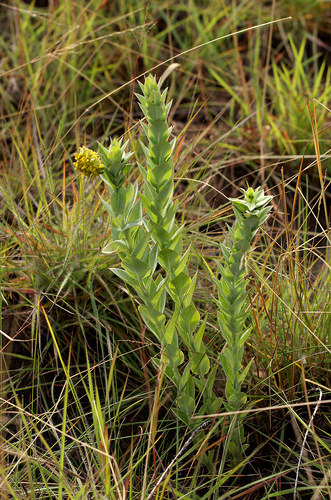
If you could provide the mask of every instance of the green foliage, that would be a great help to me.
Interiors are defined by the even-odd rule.
[[[329,405],[320,405],[299,471],[297,447],[288,445],[296,420],[302,433],[310,421],[305,409],[291,404],[317,406],[314,393],[305,396],[306,385],[319,384],[328,400],[330,363],[330,261],[323,245],[329,246],[328,224],[318,210],[323,196],[330,196],[323,186],[312,186],[312,177],[296,177],[303,152],[314,162],[315,144],[304,145],[312,135],[307,98],[319,133],[317,137],[323,154],[330,140],[329,116],[330,78],[322,53],[329,57],[325,41],[330,32],[329,2],[275,1],[274,19],[292,14],[294,20],[254,29],[260,23],[270,21],[272,13],[269,3],[204,1],[184,3],[155,1],[146,8],[146,2],[48,2],[48,8],[39,9],[40,1],[25,3],[17,1],[0,10],[1,97],[0,245],[1,249],[1,330],[7,334],[6,319],[18,319],[13,341],[3,335],[0,358],[14,362],[2,389],[1,416],[1,494],[6,498],[89,500],[183,497],[192,500],[251,495],[256,490],[266,497],[293,495],[294,476],[299,473],[298,495],[310,497],[315,493],[326,496],[330,465]],[[238,381],[245,381],[242,390],[256,410],[245,423],[253,453],[233,469],[225,459],[227,447],[236,448],[234,440],[225,445],[227,434],[238,436],[237,446],[244,444],[242,420],[217,418],[193,439],[180,460],[176,457],[191,435],[187,423],[192,404],[192,384],[182,389],[181,420],[173,418],[171,395],[178,393],[174,373],[194,375],[194,401],[203,415],[219,411],[219,397],[225,392],[225,374],[217,359],[225,339],[220,336],[215,313],[227,302],[212,304],[208,263],[216,276],[215,251],[226,210],[223,195],[232,195],[247,179],[248,183],[262,182],[276,193],[275,225],[255,236],[260,238],[249,259],[250,297],[254,311],[242,328],[247,341]],[[146,70],[168,77],[168,98],[176,103],[168,115],[178,137],[172,156],[175,163],[176,237],[171,232],[172,215],[165,217],[134,181],[148,181],[158,194],[174,173],[168,160],[149,170],[138,142],[137,105],[132,98],[132,85]],[[80,144],[90,147],[107,136],[117,137],[129,133],[131,147],[144,172],[133,166],[126,175],[115,170],[114,197],[102,194],[102,182],[95,178],[92,184],[77,178],[72,163]],[[162,246],[148,292],[133,288],[148,267],[152,270],[153,257],[146,257],[145,236],[149,247]],[[192,336],[179,329],[175,308],[190,322],[196,314],[189,308],[194,290],[194,304],[201,317]],[[245,280],[238,306],[244,312],[248,305]],[[174,56],[181,65],[169,77],[167,61]],[[191,286],[181,303],[176,288],[185,291],[185,282]],[[161,142],[167,133],[161,128],[151,141]],[[96,170],[104,170],[99,154],[94,153]],[[166,155],[170,146],[164,145],[151,156]],[[109,239],[110,229],[114,237],[100,257],[100,247]],[[279,159],[284,167],[284,186],[279,181]],[[227,363],[238,363],[241,351],[229,358]],[[291,218],[292,191],[298,199]],[[162,384],[162,370],[167,362],[168,376]],[[136,306],[138,302],[146,326],[142,326]],[[142,262],[137,272],[129,258]],[[259,412],[264,406],[272,407],[267,415]],[[160,467],[170,465],[174,461],[164,477]],[[226,268],[226,258],[222,254],[219,265]],[[249,476],[242,468],[250,461]],[[223,328],[231,341],[233,331]],[[236,29],[249,28],[237,37]],[[249,252],[241,240],[239,249]],[[154,224],[153,234],[145,224]]]
[[[167,126],[167,117],[171,107],[171,103],[166,104],[167,89],[161,92],[161,82],[157,83],[155,77],[149,76],[141,86],[142,95],[136,94],[147,122],[142,126],[148,140],[148,147],[141,143],[146,156],[146,167],[139,165],[140,172],[144,180],[143,192],[138,194],[137,183],[123,187],[125,175],[130,167],[127,162],[133,153],[125,153],[126,143],[122,146],[121,142],[113,141],[108,149],[100,145],[100,155],[104,168],[100,176],[110,189],[110,203],[102,202],[111,217],[112,240],[104,249],[105,254],[118,253],[123,269],[112,268],[113,272],[132,287],[143,302],[138,308],[145,323],[157,338],[161,345],[160,360],[166,364],[165,373],[175,382],[177,389],[178,416],[188,424],[196,409],[196,393],[207,383],[210,364],[202,339],[206,323],[201,324],[198,334],[194,334],[200,322],[200,316],[192,301],[196,278],[190,278],[187,267],[189,249],[184,251],[182,238],[183,226],[178,228],[175,219],[177,206],[173,201],[174,184],[173,179],[174,172],[172,155],[176,140],[170,140],[171,128]],[[214,412],[221,403],[210,391],[203,391],[204,404],[200,412]],[[166,320],[164,312],[167,296],[173,300],[174,306],[170,319]],[[183,342],[189,354],[184,372],[179,369],[186,357],[179,346],[179,340]],[[164,271],[164,278],[156,269],[158,263]],[[142,217],[143,210],[146,210],[147,218]]]
[[[109,185],[111,194],[110,203],[102,202],[112,217],[111,223],[113,240],[104,249],[107,254],[117,252],[121,260],[122,269],[112,268],[113,272],[131,286],[142,300],[139,310],[145,323],[161,344],[161,359],[165,364],[165,372],[175,383],[177,391],[176,402],[178,407],[177,416],[189,425],[193,414],[214,413],[222,402],[212,394],[212,385],[204,392],[211,365],[203,342],[206,320],[199,327],[200,315],[192,301],[196,278],[190,278],[187,267],[189,248],[183,254],[182,227],[177,228],[175,217],[177,205],[173,203],[173,154],[175,139],[170,142],[171,129],[166,125],[171,103],[166,104],[167,89],[161,93],[161,82],[157,83],[155,77],[148,76],[140,87],[143,95],[136,94],[147,122],[142,126],[148,141],[148,148],[142,143],[148,167],[138,166],[144,180],[142,192],[137,200],[137,184],[123,188],[124,175],[128,168],[127,161],[133,153],[125,153],[126,142],[123,146],[116,141],[112,141],[108,150],[101,145],[101,159],[105,167],[101,177]],[[218,291],[218,326],[227,346],[219,358],[227,379],[225,393],[230,411],[238,412],[248,399],[240,389],[251,365],[241,370],[244,346],[251,330],[245,326],[249,315],[246,308],[247,291],[245,282],[247,256],[256,234],[269,215],[271,196],[265,196],[262,190],[247,188],[243,200],[231,199],[236,217],[234,228],[228,227],[231,238],[227,245],[220,245],[226,265],[217,264],[222,280],[213,279]],[[234,463],[240,462],[244,448],[243,441],[242,418],[237,417],[232,423],[228,446]],[[173,300],[174,308],[168,321],[164,313],[167,295]],[[188,352],[188,358],[184,370],[179,370],[186,357],[180,348],[183,342]],[[202,390],[203,406],[197,411],[196,394]],[[158,263],[163,270],[163,277],[155,270]],[[132,212],[141,214],[139,220],[132,216]],[[147,218],[142,218],[142,209],[146,210]]]
[[[246,377],[252,361],[242,371],[242,362],[245,343],[251,331],[251,327],[246,326],[250,312],[247,308],[247,293],[246,289],[247,259],[254,237],[259,229],[268,217],[271,207],[269,203],[273,196],[265,196],[260,187],[255,190],[248,187],[247,191],[243,190],[244,200],[230,198],[236,216],[236,220],[233,228],[228,226],[230,237],[226,245],[222,244],[221,249],[225,262],[224,267],[217,261],[217,266],[221,276],[220,280],[212,277],[218,291],[218,323],[220,331],[227,345],[219,357],[223,369],[227,378],[225,393],[228,403],[227,410],[236,412],[240,410],[247,400],[245,393],[241,391],[242,384]],[[242,422],[244,418],[239,416],[234,419],[231,429],[229,441],[229,448],[234,464],[240,463],[247,445],[243,445],[244,439]]]
[[[119,203],[121,207],[120,211],[117,208],[115,218],[123,211],[126,204],[125,195],[126,191],[122,187],[127,175],[133,166],[127,162],[132,157],[133,153],[125,153],[128,141],[122,145],[123,139],[118,141],[115,139],[111,139],[111,143],[108,149],[99,143],[100,153],[101,160],[104,166],[104,171],[99,175],[102,179],[114,192],[112,198],[112,202],[116,207]]]

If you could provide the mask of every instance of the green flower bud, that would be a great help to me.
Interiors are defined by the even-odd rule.
[[[241,200],[230,198],[229,199],[237,209],[240,213],[245,214],[246,217],[252,215],[259,216],[263,209],[269,203],[273,196],[265,196],[263,190],[259,187],[255,190],[249,187],[247,190],[241,189],[244,195],[244,199]],[[268,211],[272,208],[270,207]]]
[[[134,153],[133,152],[127,153],[124,152],[129,141],[122,145],[123,139],[117,140],[112,138],[109,148],[104,147],[99,142],[101,160],[104,166],[103,179],[107,183],[109,182],[112,188],[116,189],[124,183],[126,174],[131,170],[132,166],[128,161]]]

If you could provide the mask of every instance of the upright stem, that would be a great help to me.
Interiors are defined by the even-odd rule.
[[[228,227],[230,238],[227,245],[220,244],[225,263],[224,267],[217,261],[218,272],[222,275],[220,280],[212,278],[218,290],[218,324],[222,335],[227,344],[220,357],[220,361],[227,378],[225,393],[227,398],[229,411],[238,412],[247,400],[246,394],[241,391],[241,387],[250,367],[251,362],[242,371],[242,362],[245,342],[251,332],[251,327],[247,326],[247,320],[250,313],[247,309],[247,292],[246,288],[247,260],[255,234],[268,216],[271,208],[268,204],[272,197],[264,195],[258,187],[255,191],[249,187],[248,191],[243,190],[245,200],[231,199],[236,217],[236,222],[234,228]],[[230,436],[229,448],[234,464],[239,462],[245,449],[242,423],[243,417],[236,416],[231,426],[232,432]]]

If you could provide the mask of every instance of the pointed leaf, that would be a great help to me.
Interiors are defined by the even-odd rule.
[[[221,363],[223,369],[225,373],[228,380],[229,381],[231,381],[232,385],[234,384],[234,380],[232,366],[230,366],[227,359],[223,354],[219,354],[219,356]]]
[[[116,217],[114,212],[111,206],[98,194],[99,198],[107,212],[109,213],[112,218],[114,218]]]
[[[152,143],[155,144],[167,139],[169,134],[168,127],[166,121],[157,121],[152,125],[154,126],[149,127],[147,135]]]
[[[158,258],[160,263],[163,268],[168,272],[174,272],[174,271],[178,266],[181,259],[180,255],[176,252],[167,248],[158,253]]]
[[[208,358],[206,354],[204,353],[195,353],[193,357],[191,359],[191,370],[194,374],[199,375],[203,380],[203,376],[207,374],[209,371],[210,367],[210,363]]]
[[[126,196],[126,192],[124,187],[122,185],[119,189],[115,189],[115,190],[111,196],[110,201],[111,206],[114,212],[115,217],[116,217],[122,213],[125,207]]]
[[[238,383],[242,384],[246,377],[251,367],[253,360],[252,358],[250,361],[243,371],[239,374],[238,379]]]
[[[163,229],[161,225],[155,224],[153,228],[152,235],[153,240],[156,242],[160,250],[161,250],[165,248],[169,245],[171,241],[171,237],[168,233],[168,232]]]
[[[171,182],[167,182],[161,189],[159,193],[157,195],[154,200],[154,204],[160,212],[164,215],[164,212],[172,202],[173,196],[173,183]]]
[[[111,254],[120,251],[127,251],[128,249],[126,242],[122,240],[116,240],[109,243],[102,249],[102,253],[107,254]]]
[[[177,315],[174,314],[170,321],[167,323],[164,335],[164,340],[166,344],[172,344],[175,335],[177,319]]]
[[[110,268],[110,272],[111,271],[126,283],[127,283],[134,287],[134,288],[139,287],[139,285],[138,281],[130,276],[125,270],[117,268]]]
[[[143,195],[140,192],[139,195],[143,205],[151,220],[151,221],[156,223],[163,218],[161,214],[152,204],[148,199],[148,198]]]
[[[178,297],[179,298],[183,297],[188,291],[190,289],[191,281],[191,280],[188,275],[184,273],[181,273],[169,283],[169,289],[172,293],[174,295]]]
[[[136,278],[138,281],[147,277],[151,274],[151,269],[149,265],[142,261],[134,257],[129,256],[124,259],[123,258],[122,265],[123,267],[131,277]]]
[[[185,272],[186,270],[186,266],[188,258],[190,254],[191,245],[189,247],[181,258],[180,262],[176,269],[175,270],[175,274],[177,275],[182,272]]]
[[[199,313],[193,305],[190,305],[184,309],[181,313],[178,319],[178,323],[180,327],[184,330],[190,335],[194,332],[198,324],[200,319],[200,315]]]
[[[174,345],[168,344],[164,349],[164,354],[168,359],[170,366],[175,370],[178,366],[182,364],[184,360],[184,355],[180,349]]]
[[[128,217],[136,201],[138,192],[138,182],[136,181],[134,185],[131,182],[126,189],[126,198],[125,215],[126,219]]]
[[[155,105],[151,105],[153,106],[150,106],[146,114],[148,121],[152,124],[159,120],[163,122],[166,120],[166,114],[165,110],[163,110],[162,106]]]
[[[204,334],[207,321],[207,316],[206,316],[203,322],[198,331],[194,337],[194,347],[196,352],[198,352],[200,351],[202,346],[202,342],[203,334]]]
[[[150,233],[147,233],[139,242],[132,251],[131,253],[131,257],[134,257],[138,259],[142,259],[145,252],[148,246],[148,244],[150,240]]]
[[[167,140],[163,140],[151,147],[149,152],[151,160],[157,165],[159,165],[164,162],[167,161],[171,153],[171,146]]]
[[[160,312],[153,308],[142,305],[140,305],[139,310],[142,316],[145,323],[153,332],[162,343],[163,339],[163,334],[165,318],[164,314],[160,313]]]
[[[190,304],[192,300],[193,294],[195,289],[197,277],[197,273],[196,273],[191,281],[190,286],[186,295],[184,298],[183,305],[184,307],[188,307]]]
[[[138,220],[134,220],[125,225],[122,230],[123,232],[129,229],[134,227],[138,227],[143,225],[143,220],[141,219],[136,219]]]
[[[166,183],[172,179],[173,169],[169,162],[164,161],[151,170],[148,174],[148,181],[153,187],[159,191]]]
[[[180,396],[177,401],[177,405],[188,417],[192,415],[195,409],[195,399],[189,396],[185,395],[184,396]]]

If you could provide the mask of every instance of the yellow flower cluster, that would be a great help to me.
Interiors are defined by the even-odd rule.
[[[74,164],[76,170],[83,175],[90,178],[95,178],[104,170],[104,166],[100,159],[99,155],[95,152],[90,149],[84,146],[79,148],[79,153],[75,153],[75,158],[76,162]]]

